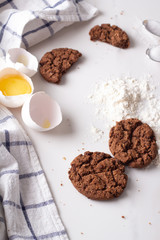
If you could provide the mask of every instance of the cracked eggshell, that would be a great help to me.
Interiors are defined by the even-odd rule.
[[[28,98],[26,102],[24,104],[22,108],[21,115],[24,122],[27,126],[35,130],[40,131],[46,131],[50,130],[54,128],[60,124],[62,120],[62,115],[61,110],[59,104],[48,95],[44,92],[37,92]]]
[[[6,55],[6,64],[9,66],[14,68],[30,77],[31,77],[37,72],[38,66],[38,61],[36,57],[24,49],[22,48],[11,48],[13,49],[9,49]]]
[[[33,93],[34,89],[33,83],[31,79],[26,75],[20,72],[13,68],[5,68],[1,70],[0,71],[0,78],[5,76],[5,75],[7,76],[12,75],[10,76],[17,75],[22,76],[29,84],[31,87],[31,93],[18,95],[6,96],[0,90],[0,103],[7,107],[14,108],[16,108],[22,106],[23,104],[32,93]]]
[[[0,70],[1,70],[6,67],[6,62],[4,58],[2,57],[0,57]]]

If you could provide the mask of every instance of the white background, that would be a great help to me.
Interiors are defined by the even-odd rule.
[[[11,110],[22,124],[33,142],[39,156],[41,164],[44,170],[50,187],[57,205],[60,215],[67,230],[70,240],[118,240],[116,239],[131,240],[160,240],[160,168],[154,167],[145,170],[127,169],[129,178],[127,188],[118,200],[106,201],[97,201],[89,200],[78,192],[71,183],[68,177],[68,172],[71,162],[77,155],[86,151],[102,151],[110,153],[108,147],[108,134],[103,135],[102,140],[95,142],[90,131],[92,124],[96,124],[96,116],[94,113],[94,106],[87,102],[87,97],[97,81],[105,80],[107,77],[112,76],[118,77],[129,73],[133,76],[140,77],[148,73],[152,75],[152,80],[156,85],[160,80],[160,64],[149,60],[145,54],[147,48],[158,43],[159,39],[145,32],[142,26],[143,19],[151,19],[160,20],[160,2],[157,0],[148,1],[144,0],[87,0],[99,9],[99,15],[95,18],[87,22],[76,23],[66,28],[55,34],[55,36],[31,48],[30,51],[40,60],[44,53],[54,48],[66,47],[79,50],[84,56],[62,77],[60,84],[52,84],[47,82],[37,73],[33,79],[35,91],[44,91],[53,97],[60,104],[63,115],[63,121],[59,126],[51,131],[43,133],[36,132],[23,125],[21,120],[20,109]],[[101,42],[90,42],[88,31],[94,26],[94,25],[108,23],[117,25],[126,31],[130,38],[131,43],[130,48],[125,50],[119,49]],[[103,123],[100,127],[103,129]],[[125,216],[124,220],[121,216]]]

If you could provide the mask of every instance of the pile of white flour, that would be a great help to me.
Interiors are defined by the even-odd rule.
[[[122,77],[114,79],[108,79],[105,81],[97,83],[93,91],[89,97],[89,101],[95,105],[96,112],[96,116],[102,119],[104,123],[104,127],[109,128],[114,125],[116,121],[119,121],[123,119],[132,118],[138,118],[143,122],[148,124],[154,131],[156,137],[158,149],[158,156],[160,153],[160,103],[159,99],[155,95],[155,86],[151,85],[150,80],[151,76],[146,76],[142,78],[135,78],[127,76]],[[102,131],[94,126],[94,132],[92,127],[92,133],[101,134],[101,136],[97,137],[98,141],[102,136]],[[154,163],[158,165],[160,164],[159,155]]]

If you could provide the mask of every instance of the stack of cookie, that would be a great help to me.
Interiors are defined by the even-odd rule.
[[[115,126],[111,128],[110,133],[109,146],[110,150],[114,157],[112,157],[108,154],[100,152],[85,152],[84,155],[81,154],[74,159],[71,164],[71,167],[69,171],[69,177],[75,188],[82,194],[91,199],[98,200],[106,200],[115,198],[120,196],[127,184],[128,177],[125,173],[125,166],[136,168],[142,168],[148,166],[151,162],[156,157],[157,153],[157,148],[155,136],[153,130],[146,124],[137,119],[128,119],[117,122]]]

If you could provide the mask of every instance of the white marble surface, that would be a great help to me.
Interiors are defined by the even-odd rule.
[[[138,77],[148,73],[152,75],[153,82],[157,85],[160,80],[160,64],[149,60],[145,54],[147,48],[158,43],[159,39],[146,33],[143,29],[141,24],[143,19],[151,19],[160,20],[160,2],[157,0],[148,1],[144,0],[139,1],[117,0],[87,0],[96,6],[100,11],[97,17],[87,22],[77,23],[62,30],[53,37],[31,48],[30,52],[34,54],[39,60],[45,52],[54,48],[65,47],[70,47],[78,50],[84,55],[76,65],[64,75],[59,85],[52,84],[43,80],[38,72],[33,79],[35,87],[35,92],[40,91],[44,91],[49,94],[58,101],[62,109],[63,116],[63,120],[60,126],[49,132],[42,133],[36,132],[24,126],[35,146],[52,192],[64,224],[71,240],[118,240],[116,239],[131,240],[159,240],[160,236],[160,168],[154,167],[145,170],[127,169],[129,177],[128,185],[122,196],[117,200],[99,202],[90,200],[85,197],[76,191],[68,178],[68,170],[71,162],[75,156],[87,150],[94,151],[102,151],[109,152],[108,145],[108,135],[104,135],[102,141],[94,142],[90,132],[91,124],[95,122],[94,107],[87,103],[87,97],[90,92],[90,88],[94,85],[96,81],[105,80],[108,76],[112,75],[117,77],[123,74],[129,73],[133,76]],[[131,45],[129,49],[125,50],[119,49],[100,42],[90,42],[88,33],[92,26],[102,23],[108,23],[115,24],[124,29],[128,34],[131,40]],[[13,109],[13,113],[23,125],[20,114],[20,109]],[[121,216],[125,216],[124,220]]]

